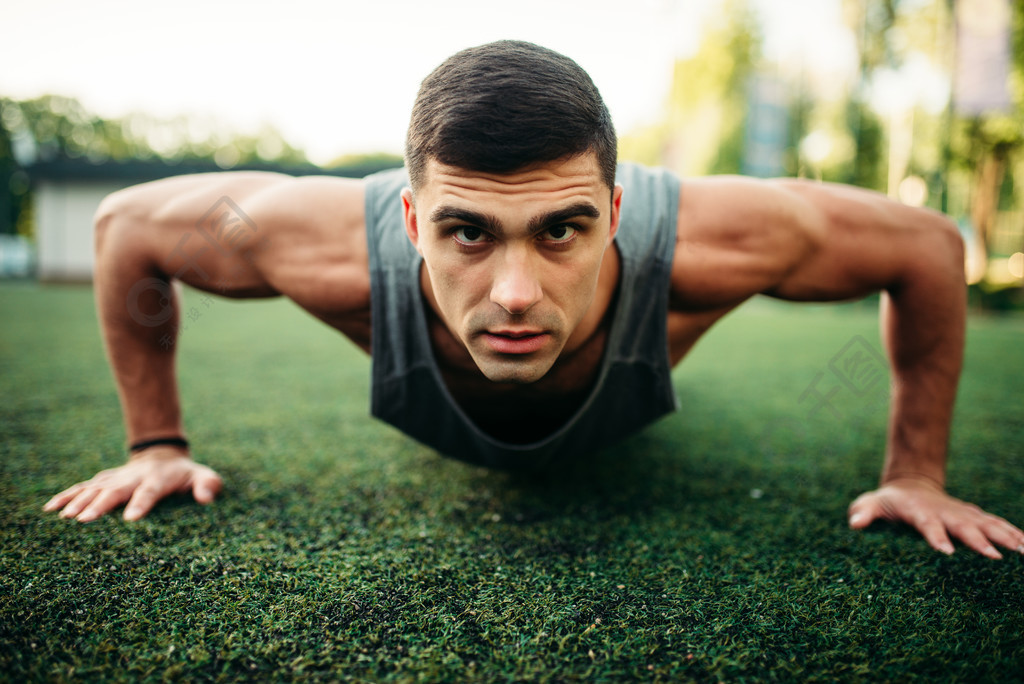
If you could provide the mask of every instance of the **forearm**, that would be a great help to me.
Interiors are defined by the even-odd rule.
[[[178,306],[171,282],[139,245],[117,233],[126,227],[114,225],[117,217],[107,217],[97,222],[97,261],[94,287],[100,325],[108,357],[117,387],[129,443],[160,437],[184,435],[175,369],[175,356]]]
[[[863,530],[879,518],[913,525],[933,548],[948,555],[954,553],[953,537],[987,558],[998,559],[1003,557],[996,545],[1024,554],[1024,532],[1007,521],[944,492],[946,448],[963,353],[966,312],[965,289],[962,276],[962,263],[953,265],[957,258],[962,259],[962,245],[953,245],[949,259],[936,261],[937,280],[924,278],[904,288],[897,288],[883,306],[884,334],[893,365],[893,392],[886,457],[879,489],[860,495],[848,508],[849,526]]]
[[[923,478],[944,486],[946,455],[955,397],[962,365],[966,318],[966,289],[964,284],[962,246],[957,235],[937,226],[934,239],[928,248],[932,258],[920,269],[909,274],[883,296],[882,315],[883,336],[892,366],[892,393],[885,463],[881,477],[883,483],[902,477]]]

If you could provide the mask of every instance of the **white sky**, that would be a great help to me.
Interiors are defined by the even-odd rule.
[[[0,47],[0,94],[20,99],[51,93],[78,97],[87,108],[109,118],[140,110],[167,117],[179,114],[214,115],[246,132],[266,121],[276,126],[292,144],[304,149],[313,161],[323,163],[343,153],[401,150],[409,110],[421,79],[446,57],[462,48],[504,38],[528,39],[574,57],[592,76],[606,99],[620,134],[656,117],[668,87],[672,60],[695,48],[702,16],[719,4],[718,0],[518,0],[501,4],[462,0],[397,0],[250,2],[110,0],[1,0],[0,17],[5,28]],[[851,39],[842,25],[837,0],[755,0],[764,18],[768,56],[802,60],[810,68],[849,71],[853,58]]]

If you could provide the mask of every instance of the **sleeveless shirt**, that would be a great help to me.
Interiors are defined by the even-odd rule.
[[[366,177],[365,209],[371,279],[371,414],[444,455],[479,465],[507,469],[536,469],[556,460],[584,455],[613,444],[678,407],[671,380],[667,336],[669,278],[675,244],[680,180],[668,171],[620,163],[616,179],[624,188],[619,229],[614,241],[621,257],[620,280],[611,305],[614,309],[596,381],[582,403],[566,423],[541,440],[523,445],[497,440],[478,427],[460,407],[446,387],[430,341],[425,300],[420,285],[421,258],[405,234],[400,192],[408,183],[404,168],[386,171]]]

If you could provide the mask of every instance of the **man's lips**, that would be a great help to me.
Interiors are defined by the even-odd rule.
[[[549,334],[542,331],[527,331],[501,330],[499,331],[485,331],[482,336],[485,341],[493,351],[504,354],[527,354],[535,352],[542,348],[549,338]]]

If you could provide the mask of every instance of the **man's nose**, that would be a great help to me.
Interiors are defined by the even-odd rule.
[[[532,266],[527,249],[508,248],[506,251],[495,275],[490,297],[491,301],[513,315],[524,314],[543,298],[543,290]]]

